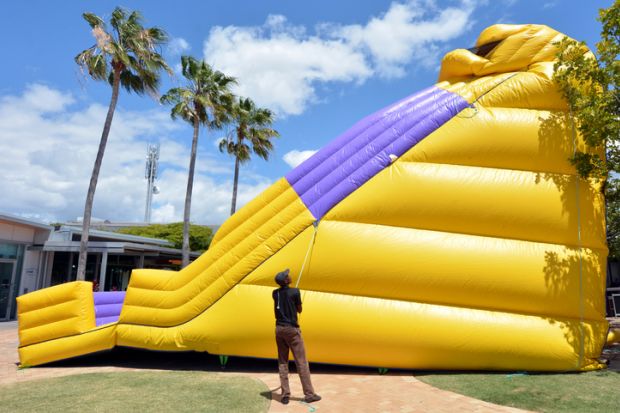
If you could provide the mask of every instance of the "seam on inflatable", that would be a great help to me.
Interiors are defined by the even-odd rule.
[[[540,244],[551,245],[561,247],[566,247],[578,251],[582,248],[594,251],[604,251],[607,249],[603,247],[578,246],[573,244],[563,243],[559,244],[557,243],[540,241],[532,239],[513,238],[498,236],[491,236],[478,233],[470,233],[444,230],[440,230],[420,227],[407,227],[392,225],[381,223],[356,221],[348,220],[341,218],[330,218],[325,221],[364,225],[374,225],[395,228],[416,230],[440,233],[461,235],[492,239],[499,239],[518,242],[528,242]]]
[[[398,163],[417,163],[429,165],[441,165],[458,166],[475,168],[486,169],[493,169],[505,171],[525,172],[529,172],[535,174],[539,174],[543,173],[551,175],[560,175],[564,176],[577,177],[578,174],[567,173],[561,172],[553,172],[523,169],[513,168],[494,166],[486,166],[466,164],[462,164],[450,162],[429,162],[417,160],[416,161],[410,160],[401,160],[399,159]]]
[[[44,343],[61,339],[70,337],[79,336],[94,332],[115,326],[118,323],[112,323],[96,327],[90,330],[84,331],[85,332],[76,333],[64,336],[53,338],[41,341],[35,343],[31,343],[24,345],[22,345],[18,346],[18,349],[24,348],[35,345]]]
[[[462,305],[454,305],[431,301],[425,301],[407,300],[395,298],[389,298],[349,293],[334,292],[309,289],[304,289],[304,292],[308,292],[318,294],[323,294],[347,296],[375,299],[381,301],[393,301],[403,303],[454,308],[485,312],[491,312],[514,315],[531,317],[544,319],[553,318],[557,321],[567,321],[580,322],[580,317],[571,317],[563,315],[532,313],[517,311],[511,311],[500,309],[473,307]],[[250,287],[273,288],[269,286],[254,284],[243,284],[244,288]],[[604,322],[599,319],[592,319],[584,318],[583,321],[595,324]]]
[[[31,330],[46,326],[57,323],[73,319],[76,319],[76,321],[82,320],[83,319],[81,314],[72,314],[72,315],[62,318],[56,320],[54,319],[49,320],[44,320],[42,323],[25,327],[19,328],[22,333],[28,332]]]
[[[50,305],[46,305],[28,310],[19,312],[19,315],[22,315],[30,313],[34,311],[38,311],[42,309],[47,309],[60,305],[68,303],[73,301],[77,301],[81,298],[77,297],[72,297],[71,299],[59,302],[54,303]]]

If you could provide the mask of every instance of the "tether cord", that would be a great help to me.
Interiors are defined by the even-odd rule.
[[[585,346],[584,321],[583,285],[583,269],[582,248],[581,225],[580,194],[580,184],[579,186],[580,177],[578,173],[575,178],[576,194],[577,224],[578,246],[579,268],[579,309],[580,321],[579,325],[580,329],[580,343],[578,363],[577,368],[580,369],[583,363]],[[573,144],[573,157],[577,151],[577,139],[575,125],[572,110],[570,110],[570,116]]]
[[[319,222],[318,220],[313,222],[314,230],[313,234],[310,241],[300,272],[296,283],[295,288],[298,288],[299,285],[302,277],[305,266],[311,251],[312,251],[317,232],[318,232],[318,226]]]

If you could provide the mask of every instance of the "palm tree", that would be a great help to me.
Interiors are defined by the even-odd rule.
[[[180,118],[193,125],[193,135],[186,194],[184,212],[184,219],[182,253],[182,267],[189,265],[189,235],[191,203],[199,129],[201,124],[210,129],[221,127],[223,121],[232,104],[233,98],[229,88],[237,81],[232,77],[227,76],[221,72],[214,69],[204,61],[199,61],[190,56],[182,56],[182,74],[187,80],[187,86],[172,88],[160,99],[162,103],[173,105],[171,115],[173,119]]]
[[[235,125],[234,130],[235,134],[228,134],[226,138],[220,141],[219,148],[221,152],[226,152],[235,157],[235,164],[232,199],[231,206],[231,214],[235,214],[240,164],[250,161],[252,151],[260,157],[267,160],[270,152],[273,148],[271,138],[280,136],[278,132],[270,127],[274,121],[274,114],[269,109],[261,108],[257,108],[254,102],[248,98],[239,98],[234,104],[230,113],[230,121]]]
[[[140,95],[145,93],[156,94],[160,79],[159,74],[162,69],[172,73],[157,49],[168,41],[164,31],[155,27],[143,28],[141,14],[136,11],[129,12],[117,7],[112,13],[110,20],[112,31],[109,31],[101,18],[91,13],[84,13],[83,17],[90,26],[96,41],[94,45],[78,54],[75,58],[76,63],[94,79],[108,81],[112,87],[112,95],[104,125],[85,203],[77,276],[77,280],[84,280],[87,255],[87,249],[93,201],[101,165],[119,93],[119,86],[123,86],[128,92],[134,92]]]

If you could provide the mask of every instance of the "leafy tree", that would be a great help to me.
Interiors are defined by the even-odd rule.
[[[219,148],[221,152],[226,152],[235,157],[235,163],[233,189],[231,208],[231,215],[235,213],[237,195],[239,172],[240,164],[250,161],[252,151],[260,157],[267,160],[270,152],[273,148],[271,138],[280,136],[278,132],[270,127],[274,121],[274,114],[268,109],[258,108],[252,100],[248,98],[239,98],[235,102],[230,113],[230,120],[234,125],[234,133],[229,135],[220,142]]]
[[[616,0],[611,7],[599,10],[599,20],[602,24],[601,39],[596,45],[597,60],[588,50],[585,43],[566,38],[558,43],[559,50],[554,77],[568,103],[575,126],[582,136],[586,144],[585,151],[576,151],[571,161],[583,178],[603,179],[610,176],[604,188],[607,207],[607,234],[611,257],[620,258],[620,184],[616,175],[620,170],[620,92],[618,88],[620,84],[620,63],[617,58],[620,51],[620,0]],[[601,158],[600,153],[605,153],[605,159]]]
[[[112,95],[91,177],[85,204],[77,274],[77,280],[84,280],[90,224],[94,197],[101,165],[119,94],[119,86],[123,86],[128,92],[134,92],[140,95],[146,93],[156,94],[159,83],[161,69],[172,73],[157,49],[167,41],[166,33],[157,27],[143,28],[141,14],[136,11],[129,12],[117,7],[112,13],[110,20],[111,31],[101,18],[91,13],[84,13],[83,17],[90,26],[96,41],[94,45],[75,56],[75,62],[95,80],[108,81],[112,87]]]
[[[161,99],[161,103],[173,105],[171,112],[172,119],[180,118],[193,125],[193,134],[184,210],[184,225],[182,249],[182,267],[188,266],[189,260],[190,236],[189,232],[191,203],[196,156],[200,124],[210,129],[221,127],[222,122],[231,106],[233,98],[229,88],[236,82],[234,78],[227,76],[221,72],[214,69],[204,61],[199,61],[190,56],[182,56],[182,73],[187,81],[187,86],[170,89]]]
[[[163,224],[154,224],[142,227],[135,227],[123,228],[117,231],[120,233],[148,237],[168,240],[174,244],[174,248],[181,249],[183,244],[184,224],[182,221],[177,223]],[[190,225],[189,232],[189,246],[192,251],[204,251],[208,249],[213,235],[211,228],[199,225]]]
[[[606,203],[607,209],[606,213],[607,217],[607,241],[609,249],[609,257],[611,258],[620,259],[620,180],[615,178],[609,180],[606,189]]]

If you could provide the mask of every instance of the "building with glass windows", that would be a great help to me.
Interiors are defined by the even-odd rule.
[[[52,226],[39,222],[0,212],[0,321],[15,319],[16,309],[16,297],[34,290],[76,280],[77,266],[82,228],[71,226]],[[125,290],[128,284],[132,268],[180,269],[182,251],[174,248],[172,243],[165,240],[91,229],[89,237],[86,273],[86,280],[94,282],[94,289],[101,291]],[[199,257],[200,252],[190,252],[190,260]]]
[[[16,309],[15,300],[16,296],[31,291],[48,286],[41,274],[45,274],[47,270],[51,265],[51,256],[41,248],[48,238],[53,228],[43,223],[6,214],[0,213],[0,321],[9,320],[15,318]]]

